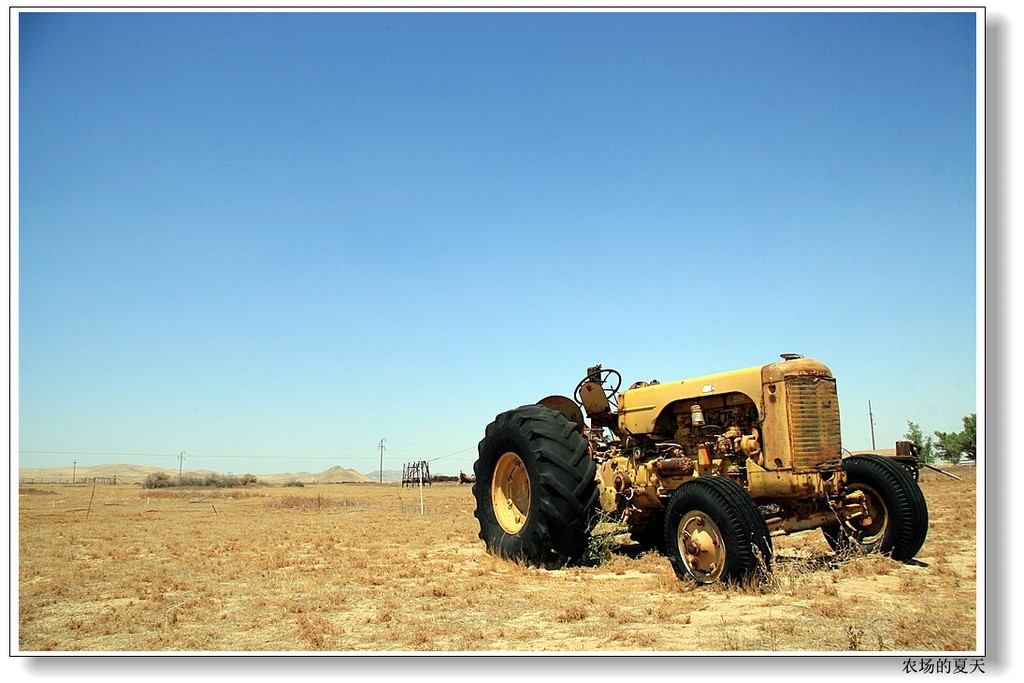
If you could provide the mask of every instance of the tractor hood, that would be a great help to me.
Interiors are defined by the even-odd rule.
[[[665,383],[652,384],[628,390],[623,393],[618,403],[618,415],[619,427],[626,433],[635,435],[652,433],[659,417],[668,407],[677,402],[697,402],[704,397],[724,394],[739,393],[746,395],[757,407],[763,418],[764,412],[762,387],[795,376],[832,376],[829,368],[819,361],[806,358],[794,358],[774,363]]]

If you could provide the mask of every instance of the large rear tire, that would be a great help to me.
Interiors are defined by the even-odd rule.
[[[490,552],[505,558],[546,567],[555,567],[578,562],[586,551],[597,504],[596,467],[589,454],[587,441],[580,433],[577,425],[558,412],[538,405],[528,405],[499,414],[487,428],[478,448],[478,458],[474,466],[476,481],[473,488],[481,537]]]
[[[723,477],[709,476],[694,479],[682,484],[670,498],[665,517],[664,548],[679,578],[693,580],[699,583],[741,583],[754,580],[770,571],[772,546],[769,530],[757,506],[740,485]]]
[[[823,527],[825,538],[833,549],[838,551],[855,548],[865,552],[877,552],[887,554],[897,561],[905,561],[914,557],[924,544],[928,528],[928,511],[925,499],[918,484],[903,466],[883,456],[869,454],[849,457],[843,461],[848,491],[859,491],[864,493],[871,523],[859,525],[855,519]]]

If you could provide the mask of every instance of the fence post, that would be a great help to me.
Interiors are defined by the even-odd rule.
[[[424,505],[423,482],[423,467],[425,464],[424,462],[420,462],[417,468],[419,471],[420,504],[420,511],[422,516],[424,513]]]
[[[87,510],[86,521],[87,521],[91,512],[91,508],[96,488],[95,484],[94,484],[90,498],[89,504]]]

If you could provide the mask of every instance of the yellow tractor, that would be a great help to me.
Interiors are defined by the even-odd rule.
[[[473,491],[481,538],[491,553],[533,565],[556,567],[577,562],[583,557],[596,520],[602,516],[625,525],[634,541],[666,554],[679,577],[700,583],[748,581],[771,570],[772,536],[819,528],[833,549],[848,547],[884,553],[900,561],[911,559],[923,546],[928,526],[927,504],[917,482],[902,465],[879,455],[843,456],[836,382],[826,364],[794,354],[783,354],[780,362],[673,382],[637,382],[621,393],[621,374],[595,365],[577,385],[573,398],[555,396],[496,415],[479,444]]]

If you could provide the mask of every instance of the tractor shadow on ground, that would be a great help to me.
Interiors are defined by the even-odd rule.
[[[622,556],[631,559],[638,559],[641,555],[648,554],[662,554],[658,549],[643,545],[627,540],[611,547],[611,553],[618,556]]]
[[[812,571],[830,571],[837,570],[857,559],[868,556],[864,554],[842,552],[829,554],[797,555],[788,554],[784,551],[776,553],[771,560],[775,567],[800,566]],[[916,559],[901,561],[902,565],[926,568],[930,565]]]
[[[779,550],[772,556],[772,563],[776,569],[795,568],[812,572],[820,571],[825,572],[838,570],[853,561],[866,555],[853,552],[814,553],[810,554],[801,553],[795,554],[791,551]],[[614,535],[609,541],[609,554],[635,560],[645,555],[654,554],[664,557],[665,553],[657,547],[635,542],[627,535]],[[910,559],[900,563],[906,566],[928,568],[928,564],[917,559]]]
[[[799,566],[811,571],[829,571],[838,569],[852,558],[836,554],[796,555],[790,555],[783,552],[774,554],[772,561],[775,567]]]
[[[903,562],[904,565],[924,568],[928,568],[930,566],[928,563],[921,561],[917,559],[910,559]]]

